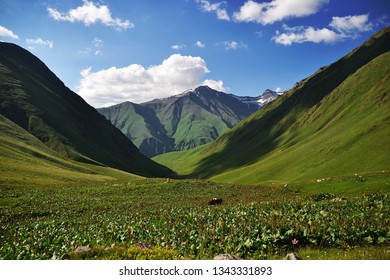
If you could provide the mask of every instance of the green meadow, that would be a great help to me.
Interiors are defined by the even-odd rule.
[[[205,180],[173,180],[140,178],[136,180],[111,180],[99,183],[93,183],[32,185],[2,184],[0,200],[0,255],[2,259],[56,259],[66,254],[72,259],[211,259],[221,253],[230,253],[246,259],[282,259],[287,252],[295,251],[304,259],[390,259],[388,244],[390,236],[390,200],[388,183],[389,173],[380,173],[337,178],[322,182],[310,181],[291,184],[245,185],[218,183]],[[221,206],[207,206],[211,197],[220,197],[224,200]],[[78,254],[72,252],[79,246],[90,246],[90,251]],[[299,240],[296,245],[291,244],[293,239]]]

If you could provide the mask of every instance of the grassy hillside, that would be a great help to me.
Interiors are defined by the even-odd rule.
[[[181,94],[162,99],[158,99],[140,104],[135,104],[128,102],[105,108],[99,108],[98,111],[114,124],[118,128],[139,148],[141,152],[150,157],[160,154],[172,151],[185,150],[199,146],[213,141],[219,136],[231,128],[244,118],[260,108],[255,102],[249,104],[242,102],[237,98],[231,95],[216,91],[206,86],[200,86],[194,90],[188,91]]]
[[[106,117],[110,122],[124,133],[140,150],[145,155],[150,156],[174,150],[173,149],[174,139],[168,136],[164,127],[161,123],[153,109],[137,104],[126,102],[110,107],[97,109],[99,113]]]
[[[107,167],[103,167],[92,164],[77,162],[65,157],[50,149],[40,141],[25,130],[1,115],[0,116],[0,174],[0,186],[7,186],[43,186],[64,184],[69,185],[76,183],[97,182],[121,179],[135,180],[141,178],[134,175]]]
[[[166,145],[170,151],[173,143],[173,139],[171,140],[167,136],[164,128],[159,121],[155,114],[154,110],[144,107],[141,105],[129,102],[125,102],[123,103],[109,107],[97,109],[97,111],[110,120],[112,124],[121,130],[142,152],[146,152],[143,147],[148,143],[151,147],[150,149],[154,151],[164,151],[162,146]],[[154,145],[150,142],[154,141]]]
[[[213,143],[191,154],[172,154],[156,158],[156,160],[174,168],[180,162],[179,172],[193,176],[212,177],[216,180],[223,181],[253,183],[267,181],[292,181],[322,178],[367,172],[373,172],[390,169],[389,134],[390,108],[389,104],[390,78],[390,28],[387,28],[343,58],[333,64],[323,68],[313,75],[297,84],[290,92],[277,100],[269,106],[245,119],[233,129],[219,138]]]
[[[332,93],[306,115],[295,122],[293,127],[277,139],[278,143],[274,150],[249,167],[243,167],[216,177],[217,180],[243,180],[249,182],[263,181],[273,178],[281,178],[288,180],[312,179],[358,173],[371,172],[390,169],[390,107],[388,102],[390,89],[390,53],[386,53],[365,66],[349,78]]]
[[[172,175],[171,171],[151,161],[140,153],[136,147],[121,132],[76,94],[68,89],[47,67],[44,63],[27,51],[16,45],[7,43],[0,43],[0,114],[4,116],[30,133],[51,149],[64,156],[82,162],[86,162],[104,166],[108,166],[144,176],[160,176],[164,177]]]

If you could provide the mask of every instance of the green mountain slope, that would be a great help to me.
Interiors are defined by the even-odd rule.
[[[0,114],[30,133],[51,149],[62,155],[77,161],[112,167],[143,176],[160,176],[165,177],[173,174],[170,170],[153,162],[141,154],[135,146],[116,128],[80,97],[69,89],[48,69],[44,63],[27,51],[17,45],[6,43],[0,43]]]
[[[230,131],[219,138],[213,143],[191,155],[178,153],[157,157],[156,161],[172,166],[181,161],[180,172],[205,177],[212,177],[216,180],[252,183],[275,180],[279,181],[312,179],[366,172],[372,172],[390,168],[390,125],[390,108],[389,104],[390,80],[390,28],[386,28],[374,36],[364,44],[343,58],[331,65],[322,68],[318,72],[297,84],[294,88],[270,105],[247,118]]]
[[[73,182],[91,182],[112,180],[122,178],[129,180],[139,179],[139,177],[119,170],[75,161],[63,156],[49,148],[36,138],[25,130],[0,114],[0,186],[19,185],[54,185],[66,183],[68,185]]]
[[[97,109],[100,113],[108,119],[128,137],[140,150],[143,154],[150,156],[161,153],[164,153],[173,150],[174,140],[168,136],[164,127],[158,119],[154,110],[140,105],[129,102],[125,102],[111,107]]]
[[[256,98],[253,98],[249,101],[243,102],[239,97],[214,90],[206,86],[201,86],[193,90],[187,91],[181,94],[162,99],[158,99],[140,104],[135,104],[128,102],[105,108],[100,108],[97,110],[117,127],[146,155],[150,157],[171,151],[185,150],[214,141],[219,136],[237,124],[241,120],[259,109],[259,104]],[[278,95],[274,92],[268,91],[267,94],[268,98],[275,99]]]

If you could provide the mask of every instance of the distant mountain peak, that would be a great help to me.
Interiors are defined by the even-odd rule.
[[[183,150],[191,148],[211,142],[223,133],[234,126],[244,118],[255,112],[260,108],[279,96],[274,92],[270,91],[258,97],[243,97],[225,93],[211,88],[205,84],[173,96],[153,100],[133,106],[129,103],[97,109],[101,113],[123,132],[146,155],[151,157],[165,152]]]
[[[226,94],[226,93],[213,89],[206,85],[202,85],[193,89],[189,89],[175,96],[184,96],[192,93],[197,94],[217,94],[217,95],[221,93]]]
[[[206,85],[201,85],[194,89],[190,89],[183,92],[174,97],[183,97],[191,94],[200,95],[205,95],[209,94],[213,96],[220,96],[220,95],[232,97],[241,102],[247,104],[257,105],[259,109],[260,108],[279,97],[283,93],[279,93],[270,89],[266,89],[261,95],[253,97],[251,96],[241,96],[230,94],[220,91],[213,89]]]
[[[279,95],[277,92],[276,92],[269,89],[266,89],[262,94],[256,97],[248,96],[237,96],[232,94],[230,95],[236,98],[242,102],[248,104],[255,104],[260,108],[271,102],[280,96]]]
[[[270,89],[266,89],[263,93],[258,96],[240,96],[216,90],[206,85],[202,85],[192,89],[186,90],[179,94],[163,98],[154,99],[154,100],[142,103],[140,104],[146,104],[152,102],[154,103],[159,102],[165,103],[169,100],[176,99],[192,95],[201,96],[214,96],[218,98],[222,96],[227,97],[231,97],[241,102],[241,103],[255,105],[259,108],[260,108],[279,97],[284,92],[277,92]]]
[[[199,92],[202,91],[215,91],[217,90],[213,89],[206,85],[200,85],[202,86],[197,86],[199,87],[195,88],[195,91]]]

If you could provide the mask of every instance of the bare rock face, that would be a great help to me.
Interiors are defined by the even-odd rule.
[[[301,258],[295,253],[288,253],[284,259],[285,260],[301,260]]]
[[[215,260],[241,260],[243,259],[237,256],[228,254],[219,254],[221,255],[217,255],[214,259]]]

